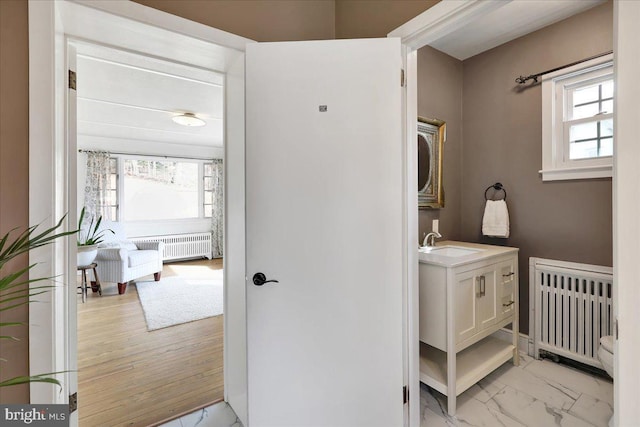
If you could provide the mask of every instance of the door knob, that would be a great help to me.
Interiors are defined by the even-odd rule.
[[[252,278],[254,285],[259,286],[261,286],[265,284],[270,282],[279,283],[278,280],[267,280],[265,275],[263,273],[259,272],[255,274],[254,273],[253,280]]]

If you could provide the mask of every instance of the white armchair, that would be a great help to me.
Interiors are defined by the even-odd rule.
[[[97,272],[101,281],[118,283],[118,294],[124,294],[129,281],[148,275],[153,274],[155,281],[159,281],[163,266],[163,258],[164,242],[141,242],[137,244],[127,240],[121,224],[116,222],[104,221],[101,228],[110,229],[115,233],[105,233],[105,239],[99,246],[98,253],[95,260],[97,264]]]

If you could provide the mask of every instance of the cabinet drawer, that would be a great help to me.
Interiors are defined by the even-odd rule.
[[[515,271],[515,261],[508,261],[503,263],[502,263],[499,269],[501,283],[505,284],[510,282],[514,282],[518,272]]]
[[[497,299],[497,303],[500,321],[507,319],[515,313],[516,307],[516,297],[518,282],[517,259],[518,258],[514,257],[512,259],[503,262],[498,266],[500,284]]]
[[[500,309],[500,320],[505,319],[513,313],[515,309],[515,304],[514,295],[512,294],[510,295],[505,295],[500,298],[499,311]]]
[[[511,282],[504,283],[501,285],[500,296],[513,296],[515,283],[514,281],[509,281]]]

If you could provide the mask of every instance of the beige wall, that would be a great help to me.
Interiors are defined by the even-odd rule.
[[[461,225],[463,240],[520,247],[520,309],[523,333],[528,333],[528,257],[540,257],[612,266],[612,179],[543,182],[538,172],[541,168],[541,88],[539,84],[522,89],[513,80],[518,76],[532,74],[598,54],[612,49],[612,1],[464,61],[463,110],[462,210]],[[483,212],[485,188],[499,180],[507,189],[511,224],[511,237],[507,239],[490,239],[481,237],[481,221]]]
[[[16,227],[24,228],[28,226],[28,45],[27,1],[1,0],[0,5],[0,233],[3,234]],[[19,342],[0,340],[0,357],[9,361],[0,363],[0,380],[11,378],[28,373],[28,330],[26,326],[1,329],[0,335],[12,335],[20,338]],[[28,386],[0,387],[0,403],[18,403],[28,401]],[[0,322],[17,321],[28,322],[28,309],[24,306],[0,313]],[[26,257],[2,270],[2,275],[27,266]]]
[[[239,1],[233,0],[200,1],[196,0],[133,0],[138,3],[251,39],[264,42],[275,41],[308,40],[331,39],[335,38],[335,2],[331,0],[245,0]]]
[[[388,33],[439,2],[438,0],[335,0],[335,32],[336,38],[360,38],[385,37]]]
[[[463,63],[456,59],[426,45],[418,51],[418,114],[423,117],[440,119],[446,121],[447,137],[443,152],[443,186],[445,193],[445,207],[440,209],[422,209],[419,213],[419,236],[421,241],[424,234],[432,231],[432,219],[440,219],[439,230],[445,239],[459,240],[461,236],[462,162],[462,115]]]

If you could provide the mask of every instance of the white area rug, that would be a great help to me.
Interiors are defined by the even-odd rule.
[[[207,280],[184,278],[176,276],[163,278],[158,282],[152,281],[136,281],[137,290],[144,313],[148,330],[150,331],[219,315],[223,313],[223,279],[205,279]]]

